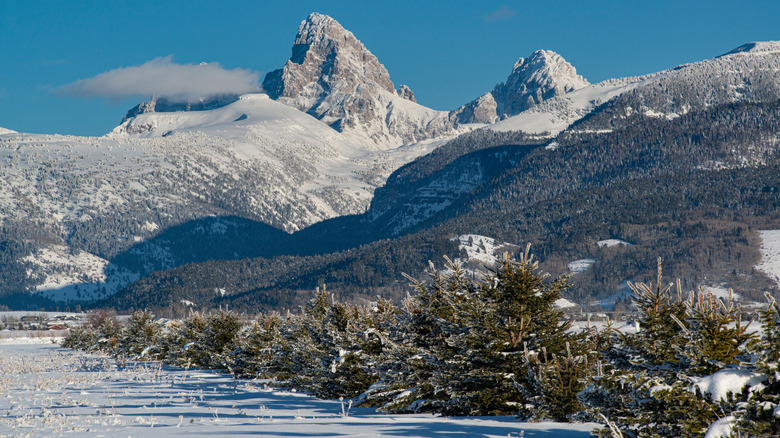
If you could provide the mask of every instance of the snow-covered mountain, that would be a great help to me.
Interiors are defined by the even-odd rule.
[[[102,138],[17,133],[0,127],[0,226],[6,239],[24,242],[32,253],[13,259],[15,269],[47,286],[102,278],[91,267],[106,266],[113,257],[170,227],[206,217],[231,215],[259,221],[291,233],[328,218],[366,211],[375,191],[395,169],[438,147],[454,135],[474,127],[461,124],[495,122],[489,129],[556,134],[589,115],[576,129],[611,130],[632,113],[668,118],[722,103],[768,101],[780,99],[780,42],[750,43],[719,57],[640,77],[611,80],[591,85],[555,52],[539,51],[517,62],[506,81],[478,99],[450,113],[432,110],[416,103],[413,92],[406,86],[395,87],[385,67],[348,31],[330,17],[314,13],[301,23],[289,60],[282,69],[269,73],[262,86],[267,93],[221,96],[182,105],[159,96],[132,108],[119,126]],[[454,166],[447,180],[423,181],[410,197],[413,201],[385,224],[394,234],[423,223],[457,201],[459,196],[488,182],[501,158],[484,157],[489,166]]]
[[[547,100],[588,86],[589,82],[577,73],[575,68],[557,53],[546,50],[537,50],[527,59],[521,58],[516,62],[510,75],[504,83],[497,84],[493,90],[452,112],[453,116],[461,123],[493,123],[504,118],[518,114]]]
[[[384,66],[350,33],[329,17],[313,13],[301,26],[293,50],[293,58],[279,73],[276,89],[269,78],[265,82],[275,100],[264,94],[215,96],[201,101],[182,104],[158,96],[131,109],[118,127],[102,138],[14,133],[9,130],[0,130],[0,225],[20,236],[39,236],[29,240],[32,253],[10,268],[16,270],[27,264],[28,278],[37,278],[42,287],[98,278],[70,261],[99,257],[102,264],[138,243],[170,227],[203,217],[231,215],[252,219],[291,232],[328,218],[365,211],[375,190],[394,169],[431,150],[458,132],[446,112],[434,111],[417,104],[411,90],[403,85],[396,91]],[[47,256],[56,251],[58,258]]]
[[[39,277],[43,286],[57,284],[56,277],[75,268],[63,262],[60,274],[51,263],[40,263],[50,245],[56,245],[56,252],[78,256],[83,250],[107,260],[165,229],[200,217],[232,215],[253,219],[290,232],[330,217],[363,212],[368,206],[374,189],[397,167],[433,149],[445,139],[426,141],[387,150],[377,150],[342,134],[313,117],[260,94],[244,95],[233,103],[208,111],[148,112],[131,117],[104,138],[10,133],[0,137],[0,223],[20,229],[19,234],[42,235],[36,252],[27,260],[33,276]]]
[[[455,125],[444,111],[436,111],[417,104],[412,91],[403,85],[396,90],[387,70],[369,50],[350,32],[329,16],[314,13],[301,23],[292,50],[292,55],[283,68],[267,74],[263,82],[263,89],[274,99],[314,116],[340,132],[366,136],[382,147],[396,146],[436,137],[452,131]]]
[[[531,133],[547,132],[551,135],[557,134],[603,105],[609,109],[599,117],[590,117],[588,129],[611,130],[617,122],[636,112],[640,112],[649,117],[673,118],[685,113],[717,105],[744,102],[770,102],[780,98],[780,41],[749,43],[718,57],[675,67],[667,70],[638,77],[611,79],[550,98],[519,114],[491,125],[490,129],[505,131],[522,130]]]

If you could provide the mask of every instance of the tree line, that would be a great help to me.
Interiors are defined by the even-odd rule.
[[[409,277],[415,289],[399,307],[381,297],[369,305],[343,303],[323,289],[296,314],[265,313],[249,318],[227,310],[207,314],[194,312],[182,320],[160,320],[148,312],[137,312],[122,326],[106,311],[91,312],[88,326],[72,329],[63,346],[111,354],[121,363],[131,360],[159,360],[176,366],[212,368],[240,378],[265,378],[280,387],[293,388],[325,398],[343,397],[388,413],[430,412],[446,415],[514,415],[522,419],[568,421],[601,421],[601,436],[702,436],[717,420],[733,430],[749,436],[775,436],[780,430],[780,419],[774,415],[780,400],[780,375],[776,375],[780,343],[780,310],[774,300],[758,312],[759,323],[744,320],[742,309],[731,298],[719,299],[700,290],[686,296],[680,283],[664,285],[659,259],[657,282],[631,285],[639,330],[618,330],[614,325],[574,327],[555,303],[571,285],[566,277],[553,278],[540,270],[528,247],[518,258],[504,258],[495,269],[477,277],[468,274],[456,263],[449,261],[442,272],[432,266],[425,281]],[[706,383],[732,377],[747,377],[742,384],[719,390]],[[751,323],[760,325],[760,331],[751,330]]]

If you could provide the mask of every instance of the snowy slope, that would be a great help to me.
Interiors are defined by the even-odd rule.
[[[493,268],[502,256],[506,253],[515,253],[519,247],[516,245],[504,242],[498,242],[494,239],[489,237],[475,234],[467,234],[465,235],[455,236],[450,240],[457,241],[461,252],[465,252],[465,257],[459,260],[467,267],[473,267],[477,269]]]
[[[547,132],[552,136],[556,135],[595,109],[600,105],[628,91],[657,79],[658,74],[633,78],[613,79],[590,85],[568,93],[554,97],[519,114],[491,125],[489,129],[500,131],[513,131],[520,130],[532,133],[542,133]]]
[[[91,220],[82,213],[88,209],[104,212],[125,205],[140,194],[155,204],[183,204],[194,199],[207,203],[215,190],[226,196],[241,196],[245,204],[236,207],[237,213],[263,220],[290,232],[329,217],[360,212],[366,208],[375,188],[398,166],[430,150],[441,142],[427,141],[388,150],[373,150],[337,132],[312,117],[258,94],[244,96],[233,104],[210,111],[142,114],[125,122],[108,135],[100,138],[21,134],[6,135],[0,142],[0,182],[0,219],[15,216],[26,210],[25,203],[35,205],[49,220]],[[273,210],[276,206],[291,210],[282,215]],[[67,178],[72,186],[64,187],[58,182]]]
[[[0,135],[11,134],[16,133],[16,131],[15,131],[0,127]]]
[[[64,245],[53,245],[40,248],[34,253],[23,260],[34,267],[34,271],[41,279],[42,283],[35,288],[41,296],[53,300],[63,302],[67,301],[77,303],[91,302],[108,296],[139,278],[138,274],[116,265],[112,265],[109,261],[84,251],[73,251]]]
[[[40,242],[44,250],[30,259],[35,275],[45,282],[38,289],[53,290],[55,283],[74,293],[74,277],[90,282],[97,276],[82,271],[74,257],[55,264],[47,263],[48,254],[73,252],[66,247],[70,238],[85,241],[81,249],[89,249],[94,256],[107,259],[166,228],[189,220],[214,215],[236,215],[260,221],[290,232],[327,218],[363,212],[368,206],[374,190],[398,167],[435,148],[446,138],[386,148],[339,133],[315,118],[259,94],[251,94],[221,108],[205,111],[144,113],[129,119],[103,138],[9,133],[0,137],[0,223],[14,223],[46,231],[47,237]],[[115,288],[97,282],[98,290]],[[78,290],[82,297],[95,294]]]

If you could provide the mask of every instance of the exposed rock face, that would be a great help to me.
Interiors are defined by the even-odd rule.
[[[549,98],[588,86],[589,82],[576,73],[576,69],[555,52],[543,50],[538,50],[527,59],[519,58],[506,82],[495,87],[493,93],[498,104],[498,113],[513,115],[523,111]]]
[[[430,137],[444,133],[453,127],[446,114],[416,105],[414,95],[408,87],[402,86],[397,92],[387,70],[369,50],[350,32],[345,29],[333,18],[313,12],[300,26],[292,50],[292,55],[283,68],[268,73],[263,82],[263,89],[271,98],[303,111],[321,120],[340,132],[353,131],[363,132],[378,143],[405,143]]]
[[[182,102],[172,101],[164,97],[153,97],[148,101],[140,103],[135,107],[129,110],[125,117],[123,118],[122,123],[129,119],[145,113],[160,112],[193,111],[202,111],[215,109],[225,106],[238,100],[239,96],[232,94],[221,95],[189,102]]]
[[[505,117],[518,114],[550,98],[589,86],[588,81],[576,73],[576,69],[555,52],[543,50],[537,50],[527,59],[521,58],[516,62],[506,82],[499,84],[490,92],[452,112],[452,116],[460,123],[492,123]]]
[[[498,121],[497,110],[497,104],[491,91],[481,96],[477,99],[464,105],[451,113],[452,118],[461,123],[493,123]]]
[[[412,91],[409,87],[405,85],[401,85],[398,90],[398,95],[403,98],[411,101],[416,103],[417,102],[413,92]]]
[[[264,80],[263,87],[272,99],[287,98],[294,101],[301,110],[310,111],[315,114],[324,114],[327,110],[327,97],[335,92],[354,95],[360,85],[371,85],[394,93],[394,86],[387,71],[374,55],[367,50],[364,45],[332,18],[318,13],[312,13],[300,26],[292,50],[292,55],[283,68],[269,73]]]

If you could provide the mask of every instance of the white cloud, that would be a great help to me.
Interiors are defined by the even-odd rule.
[[[484,19],[487,22],[492,22],[508,20],[513,19],[516,15],[516,11],[506,6],[502,6],[490,14],[485,16]]]
[[[172,55],[153,59],[139,66],[124,67],[108,71],[91,78],[83,79],[63,86],[58,89],[59,94],[81,97],[103,97],[111,99],[131,97],[164,96],[172,100],[183,101],[194,101],[199,99],[222,94],[241,94],[258,90],[259,73],[240,68],[229,70],[223,68],[219,63],[179,64],[172,62]]]

